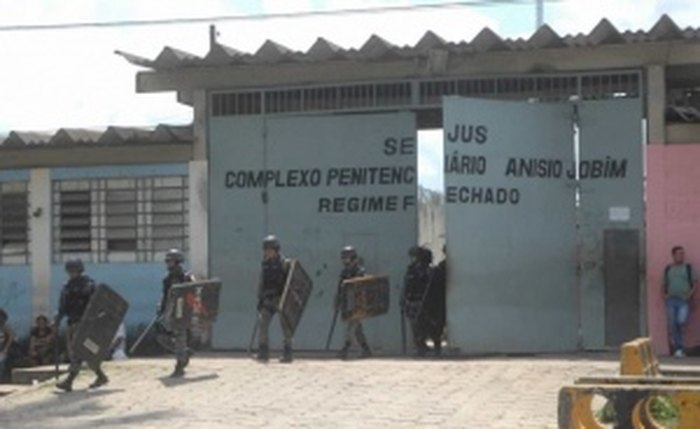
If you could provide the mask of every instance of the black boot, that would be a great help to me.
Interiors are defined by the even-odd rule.
[[[91,389],[95,389],[107,384],[110,380],[108,378],[100,368],[96,372],[97,377],[93,383],[88,387]]]
[[[77,376],[79,374],[76,372],[70,372],[67,377],[64,381],[57,384],[56,386],[57,388],[66,392],[72,392],[72,388],[73,382]]]
[[[186,352],[186,356],[184,361],[183,364],[183,368],[187,367],[189,365],[191,357],[192,357],[194,353],[193,349],[189,348],[188,348]]]
[[[372,356],[372,353],[370,348],[366,342],[361,344],[362,351],[361,352],[360,358],[368,358]]]
[[[263,362],[267,362],[269,359],[269,349],[267,345],[262,343],[259,347],[257,357],[256,357],[258,361]]]
[[[337,357],[342,360],[346,360],[348,359],[348,355],[351,344],[350,342],[346,342],[339,352],[338,351]]]
[[[291,363],[293,360],[292,353],[292,349],[291,345],[285,343],[284,347],[283,356],[279,359],[280,363]]]
[[[419,357],[425,357],[425,356],[429,349],[425,343],[425,340],[418,340],[415,342],[416,352],[416,356]]]
[[[434,340],[434,354],[436,357],[440,357],[442,353],[442,340],[440,339],[436,340]]]
[[[178,362],[175,367],[174,371],[173,372],[170,376],[170,378],[181,378],[185,375],[184,366],[182,363]]]

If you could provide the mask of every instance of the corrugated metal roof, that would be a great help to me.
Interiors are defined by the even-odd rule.
[[[22,148],[50,146],[54,147],[84,145],[151,144],[176,143],[191,143],[193,139],[193,129],[191,125],[169,125],[161,124],[154,128],[111,126],[101,130],[82,128],[62,128],[54,132],[11,131],[5,139],[0,141],[0,148]]]
[[[121,51],[115,51],[132,64],[157,70],[169,70],[190,67],[223,66],[237,66],[253,64],[276,64],[288,62],[319,62],[343,60],[358,61],[388,61],[395,59],[422,57],[437,49],[458,55],[485,52],[576,48],[606,45],[616,45],[676,41],[692,41],[700,44],[700,28],[681,29],[669,16],[663,15],[649,31],[628,31],[620,32],[608,19],[603,19],[587,34],[581,34],[560,36],[548,25],[541,26],[529,39],[505,39],[487,27],[483,29],[469,42],[448,42],[429,30],[414,46],[400,47],[373,34],[360,49],[347,49],[340,47],[321,37],[305,52],[295,51],[269,39],[254,53],[245,53],[219,43],[214,44],[206,55],[202,57],[170,47],[165,47],[155,59],[149,59]]]

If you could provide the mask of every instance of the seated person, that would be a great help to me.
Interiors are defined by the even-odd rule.
[[[47,317],[41,315],[36,318],[35,325],[31,330],[29,348],[29,356],[35,365],[48,365],[53,363],[53,348],[55,344],[54,335],[54,330],[49,324]]]
[[[7,380],[9,377],[10,367],[8,359],[11,346],[13,345],[15,338],[13,331],[7,323],[8,319],[8,315],[4,310],[0,308],[0,382]]]

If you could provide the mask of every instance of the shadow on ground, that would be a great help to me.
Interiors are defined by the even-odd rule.
[[[166,387],[174,387],[196,383],[215,379],[219,378],[219,374],[206,374],[201,376],[191,377],[176,378],[166,377],[161,377],[160,380],[162,384]]]
[[[18,406],[0,413],[0,428],[5,429],[21,428],[44,429],[55,429],[57,418],[70,419],[70,429],[90,429],[103,426],[117,426],[132,427],[163,419],[173,418],[173,412],[157,411],[123,415],[118,417],[98,418],[108,408],[100,403],[104,398],[117,393],[124,392],[124,389],[111,389],[107,388],[98,390],[76,390],[69,393],[54,391],[47,395],[41,400]],[[53,385],[41,386],[41,389],[53,389]]]

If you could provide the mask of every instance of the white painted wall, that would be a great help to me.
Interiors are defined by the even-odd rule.
[[[32,313],[34,317],[43,314],[49,314],[51,294],[51,211],[51,182],[49,169],[32,169],[30,172],[29,193],[30,229],[30,245],[32,280],[33,285],[32,292]]]

